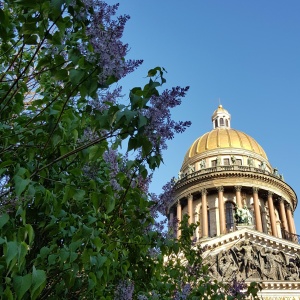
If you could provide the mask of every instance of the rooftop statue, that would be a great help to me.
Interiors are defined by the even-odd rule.
[[[235,217],[237,224],[249,225],[253,225],[252,224],[253,219],[251,214],[249,210],[245,204],[244,208],[237,208],[236,210]]]

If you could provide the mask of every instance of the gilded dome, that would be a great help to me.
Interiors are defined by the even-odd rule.
[[[264,158],[267,159],[266,153],[256,140],[244,133],[240,131],[234,129],[228,128],[216,128],[211,131],[203,135],[196,140],[189,149],[186,154],[184,161],[198,155],[210,150],[215,150],[227,148],[244,149],[258,154]]]

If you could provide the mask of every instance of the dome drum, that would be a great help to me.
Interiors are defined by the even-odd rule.
[[[296,232],[292,213],[297,205],[297,197],[294,191],[284,180],[283,176],[270,163],[265,152],[255,139],[243,132],[231,128],[231,115],[220,105],[212,117],[213,129],[200,137],[191,145],[186,154],[175,184],[175,200],[170,206],[169,218],[177,217],[180,221],[183,214],[188,214],[191,222],[201,222],[195,237],[203,238],[222,235],[236,228],[233,216],[235,210],[245,209],[250,211],[253,221],[253,227],[260,232],[282,238],[285,231],[296,236]]]
[[[297,205],[297,196],[293,189],[284,180],[283,176],[271,165],[263,148],[251,137],[245,133],[231,128],[231,115],[220,105],[214,112],[212,118],[213,129],[195,140],[186,153],[177,179],[175,179],[173,202],[169,206],[167,215],[171,224],[178,224],[174,220],[181,222],[184,215],[188,215],[188,222],[197,224],[194,234],[195,240],[201,245],[207,246],[207,250],[204,254],[204,259],[208,260],[210,266],[215,266],[209,275],[221,280],[232,280],[232,272],[247,282],[259,280],[265,282],[271,282],[277,286],[279,281],[285,296],[291,284],[297,280],[299,285],[295,285],[296,290],[291,294],[299,296],[300,282],[300,262],[295,268],[296,258],[300,261],[300,237],[296,233],[293,213]],[[265,289],[261,295],[279,295],[265,283]],[[181,228],[177,226],[176,234],[179,239],[181,235]]]

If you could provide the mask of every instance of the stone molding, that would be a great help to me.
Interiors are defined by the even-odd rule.
[[[230,245],[242,240],[246,239],[259,246],[269,247],[270,248],[275,249],[279,251],[283,251],[290,255],[295,255],[296,253],[300,253],[300,245],[290,241],[279,238],[248,228],[244,228],[239,230],[225,234],[225,235],[207,239],[206,237],[205,241],[200,240],[197,242],[208,248],[208,253],[213,250],[216,251],[220,251],[224,248],[225,249],[227,244]]]

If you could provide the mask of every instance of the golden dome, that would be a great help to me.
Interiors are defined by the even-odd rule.
[[[266,153],[263,149],[253,138],[246,134],[240,131],[229,128],[216,128],[211,131],[203,135],[196,140],[189,149],[186,154],[184,161],[185,161],[195,156],[203,153],[207,151],[228,148],[242,149],[246,150],[251,151],[267,159]]]

